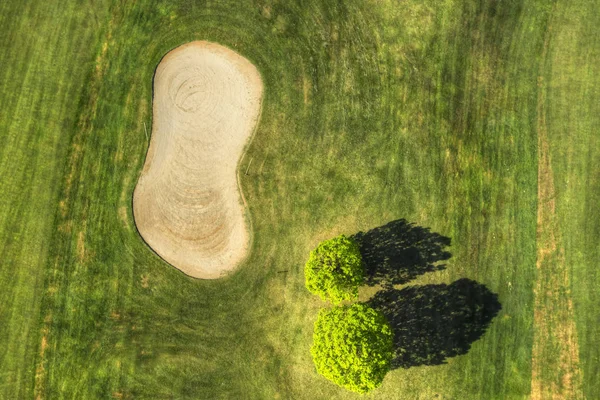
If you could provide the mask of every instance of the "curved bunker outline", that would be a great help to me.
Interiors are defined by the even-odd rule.
[[[143,241],[162,259],[185,274],[196,278],[215,279],[235,270],[248,258],[253,238],[252,223],[241,185],[239,168],[256,133],[261,116],[264,87],[260,72],[249,60],[227,47],[207,41],[194,41],[176,47],[165,54],[157,65],[153,74],[152,117],[152,130],[144,163],[133,193],[132,204],[134,224]],[[215,237],[207,234],[203,240],[197,233],[220,227],[206,219],[224,220],[228,230],[215,252],[200,247]],[[172,167],[178,159],[193,161],[200,159],[205,163],[191,163],[193,174],[186,174]],[[221,100],[222,107],[213,106],[210,113],[192,112],[208,101],[212,105]],[[173,101],[183,97],[185,103],[196,95],[196,103],[191,105],[187,103],[182,107]],[[173,86],[191,88],[191,93],[173,93]],[[233,81],[239,85],[228,85],[225,89],[238,89],[234,96],[226,96],[228,92],[222,88]],[[161,79],[175,82],[183,80],[179,85],[164,84]],[[211,206],[221,207],[221,212],[206,209]],[[217,89],[205,95],[206,90],[214,89],[215,83],[209,80],[217,81]],[[172,225],[173,220],[184,226]],[[190,216],[197,218],[189,224]],[[208,199],[204,205],[198,201]],[[191,74],[185,74],[186,70],[192,70]],[[207,120],[214,123],[209,127]],[[156,156],[161,157],[157,164]]]

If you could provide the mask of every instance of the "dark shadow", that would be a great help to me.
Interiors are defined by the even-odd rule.
[[[394,332],[395,353],[391,368],[409,368],[415,366],[444,364],[447,358],[465,354],[469,351],[471,344],[484,334],[491,321],[501,309],[497,296],[483,285],[468,279],[460,279],[449,285],[444,284],[407,287],[401,290],[390,289],[378,292],[367,304],[384,313]]]
[[[425,273],[444,269],[445,265],[433,264],[437,262],[449,259],[451,254],[443,249],[451,244],[451,239],[437,233],[431,232],[429,228],[425,228],[409,223],[404,219],[399,219],[365,232],[360,232],[351,236],[358,242],[365,266],[365,283],[370,286],[378,285],[391,286],[398,284],[403,284]]]

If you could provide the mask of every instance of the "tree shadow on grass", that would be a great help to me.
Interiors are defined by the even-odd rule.
[[[409,368],[415,366],[444,364],[447,358],[465,354],[469,351],[471,344],[483,335],[492,320],[502,308],[497,296],[483,285],[468,279],[460,279],[449,285],[444,284],[407,287],[401,290],[390,289],[378,292],[367,304],[382,312],[388,320],[394,332],[394,341],[395,351],[392,368]]]
[[[359,245],[365,267],[365,283],[370,286],[380,285],[389,287],[398,284],[404,284],[422,274],[444,269],[445,265],[433,264],[437,262],[449,259],[451,254],[443,249],[451,244],[451,239],[431,231],[427,228],[420,227],[408,222],[404,219],[399,219],[365,232],[360,232],[352,236]]]

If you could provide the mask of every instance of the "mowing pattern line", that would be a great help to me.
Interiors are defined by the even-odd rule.
[[[538,81],[537,127],[538,141],[538,193],[537,216],[537,277],[534,289],[535,298],[534,307],[534,340],[532,354],[531,399],[583,399],[582,378],[579,367],[579,352],[570,285],[570,274],[565,259],[564,249],[560,235],[558,217],[556,213],[556,197],[546,119],[547,84],[541,72]],[[546,34],[542,56],[542,69],[546,61],[552,28],[549,22]]]
[[[78,188],[77,175],[81,170],[81,163],[83,158],[84,138],[93,128],[92,123],[97,109],[98,95],[102,82],[103,76],[108,65],[107,54],[108,47],[112,37],[112,27],[114,23],[112,19],[108,24],[107,31],[99,53],[95,61],[94,72],[91,76],[90,83],[90,94],[85,108],[87,112],[80,117],[75,135],[72,142],[66,171],[68,171],[64,184],[63,198],[59,202],[59,220],[58,231],[69,234],[73,231],[73,225],[69,199]],[[34,381],[34,392],[36,400],[45,398],[49,366],[48,350],[55,351],[57,346],[56,342],[52,340],[52,326],[53,320],[52,309],[61,308],[54,305],[47,308],[47,312],[44,317],[41,332],[41,339]],[[75,240],[77,249],[77,259],[81,264],[85,261],[86,251],[85,247],[86,221],[84,220]],[[57,301],[53,298],[61,286],[54,274],[47,284],[47,293],[50,303]],[[54,267],[59,268],[61,261],[61,256],[57,256]]]

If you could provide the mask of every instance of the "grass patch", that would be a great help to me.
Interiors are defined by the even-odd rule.
[[[340,233],[351,235],[403,217],[452,239],[447,269],[422,275],[411,284],[448,284],[460,278],[474,279],[496,293],[503,309],[467,354],[437,366],[394,370],[369,398],[526,398],[531,393],[534,289],[536,270],[538,76],[548,79],[546,114],[557,200],[557,214],[570,273],[585,397],[600,397],[593,380],[598,370],[596,311],[599,299],[595,294],[598,226],[593,210],[600,196],[597,137],[598,51],[596,30],[598,10],[593,2],[475,1],[269,1],[138,1],[134,3],[63,1],[60,6],[12,1],[0,2],[0,50],[5,67],[0,71],[0,154],[0,249],[2,253],[0,319],[1,397],[84,398],[355,398],[317,375],[309,355],[313,321],[321,304],[305,290],[302,267],[315,244]],[[143,122],[151,129],[152,75],[161,57],[179,44],[202,39],[225,44],[253,62],[263,74],[265,90],[261,123],[241,168],[250,170],[241,179],[255,231],[250,260],[230,278],[210,282],[193,280],[164,264],[139,238],[131,214],[131,197],[147,148]],[[541,58],[549,24],[552,30],[546,61]]]

